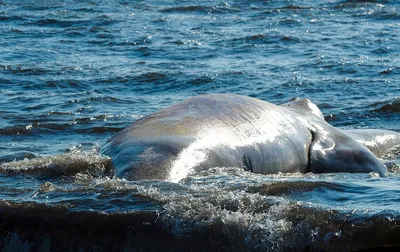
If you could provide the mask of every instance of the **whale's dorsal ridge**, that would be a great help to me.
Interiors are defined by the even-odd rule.
[[[294,100],[280,105],[284,106],[302,115],[303,116],[307,116],[311,115],[315,116],[319,119],[324,120],[324,117],[321,111],[318,107],[318,106],[314,104],[311,100],[307,99],[298,98],[294,98]]]

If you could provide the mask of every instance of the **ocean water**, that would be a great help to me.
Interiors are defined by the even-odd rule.
[[[247,172],[238,167],[217,167],[189,177],[177,183],[161,181],[131,181],[114,178],[109,158],[98,154],[98,149],[113,135],[140,118],[192,96],[207,93],[233,93],[251,96],[278,104],[284,103],[296,97],[309,98],[321,109],[330,124],[343,128],[374,128],[400,131],[400,4],[395,0],[249,1],[184,0],[176,1],[34,0],[0,0],[0,251],[302,251],[328,251],[371,250],[378,247],[390,250],[400,247],[400,150],[395,148],[382,159],[390,169],[386,179],[373,174],[290,174],[260,175]]]

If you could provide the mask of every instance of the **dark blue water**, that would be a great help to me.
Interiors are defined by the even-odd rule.
[[[0,244],[4,251],[105,250],[226,250],[230,251],[351,250],[400,246],[400,174],[398,150],[390,153],[384,161],[390,166],[388,178],[380,178],[373,174],[332,174],[326,175],[302,174],[266,176],[248,173],[238,168],[216,168],[176,183],[153,181],[129,181],[114,179],[108,158],[97,154],[98,148],[110,137],[136,120],[159,109],[198,94],[209,93],[234,93],[251,96],[279,104],[296,97],[309,98],[320,107],[328,122],[341,128],[376,128],[400,131],[400,4],[395,0],[377,1],[284,1],[108,1],[98,0],[66,1],[0,0],[0,217]]]

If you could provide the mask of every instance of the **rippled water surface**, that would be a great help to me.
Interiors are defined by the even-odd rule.
[[[293,174],[261,175],[249,173],[234,167],[218,167],[175,183],[158,181],[130,181],[115,179],[108,158],[97,154],[97,150],[110,137],[141,117],[195,95],[206,93],[233,93],[247,95],[279,104],[296,97],[310,98],[321,109],[329,123],[341,128],[376,128],[400,131],[400,4],[396,1],[331,0],[327,1],[192,1],[108,1],[98,0],[66,1],[0,0],[0,228],[0,246],[6,251],[95,250],[99,251],[140,250],[172,250],[283,251],[356,250],[380,247],[391,248],[400,246],[400,171],[399,150],[393,150],[384,160],[390,172],[387,178],[381,178],[373,174]]]

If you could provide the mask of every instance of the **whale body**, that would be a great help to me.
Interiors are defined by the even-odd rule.
[[[151,179],[178,181],[191,174],[214,167],[241,167],[248,171],[264,174],[306,172],[320,173],[345,172],[355,173],[374,172],[384,177],[388,170],[365,145],[360,142],[361,136],[357,141],[352,135],[334,127],[326,122],[322,113],[317,106],[307,99],[299,100],[280,105],[276,105],[259,99],[233,94],[209,94],[192,97],[178,104],[166,108],[138,120],[108,140],[100,150],[102,154],[110,156],[117,177],[134,180]]]

